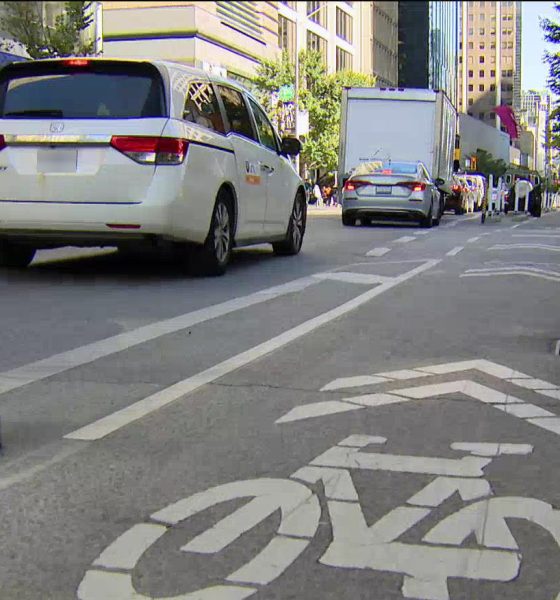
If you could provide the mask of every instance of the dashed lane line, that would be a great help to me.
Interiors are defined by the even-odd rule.
[[[383,256],[389,252],[391,248],[381,247],[376,247],[378,248],[374,248],[366,253],[366,256],[379,257]]]
[[[464,247],[462,246],[456,246],[458,247],[454,247],[453,249],[446,253],[446,256],[454,256],[456,255],[464,249]]]

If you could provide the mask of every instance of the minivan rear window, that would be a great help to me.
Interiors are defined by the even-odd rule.
[[[77,119],[120,119],[162,117],[166,116],[165,92],[161,75],[155,66],[145,63],[133,63],[90,60],[78,61],[36,62],[20,63],[8,66],[0,72],[0,118],[8,119],[12,118],[37,119],[46,118]]]

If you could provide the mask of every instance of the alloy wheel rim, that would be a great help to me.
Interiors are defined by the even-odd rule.
[[[299,247],[301,243],[302,238],[303,222],[303,211],[302,207],[301,202],[296,202],[293,210],[292,217],[292,240],[295,247]]]
[[[229,251],[230,243],[230,222],[228,209],[224,204],[220,203],[217,207],[216,212],[214,232],[214,244],[216,257],[220,263],[224,262],[226,259]]]

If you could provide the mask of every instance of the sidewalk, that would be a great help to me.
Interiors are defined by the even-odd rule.
[[[336,206],[332,207],[330,206],[326,206],[318,207],[314,205],[307,205],[307,211],[308,215],[319,216],[323,216],[342,215],[342,209],[341,205]]]

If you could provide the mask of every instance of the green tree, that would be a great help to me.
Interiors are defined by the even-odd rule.
[[[375,83],[375,76],[347,71],[328,74],[321,53],[313,51],[302,51],[300,55],[299,105],[309,113],[309,133],[303,140],[301,159],[309,169],[322,169],[328,171],[335,170],[338,162],[338,152],[340,121],[340,112],[342,89],[347,86],[372,87]],[[259,98],[273,120],[278,124],[281,105],[278,101],[277,91],[281,85],[295,84],[295,67],[285,51],[278,61],[263,61],[259,67],[254,82]]]
[[[45,24],[43,17],[43,3],[34,1],[28,2],[12,2],[3,2],[4,15],[0,20],[0,27],[13,41],[22,45],[28,53],[30,57],[35,59],[71,56],[84,56],[93,53],[93,42],[84,40],[83,32],[93,23],[92,2],[69,1],[64,3],[64,9],[60,15],[56,16],[53,27]],[[10,41],[3,46],[10,49]]]
[[[487,177],[492,173],[494,180],[495,185],[498,179],[498,178],[504,175],[508,167],[507,163],[501,159],[495,159],[492,154],[479,148],[475,154],[477,162],[477,171],[482,173]]]
[[[555,95],[560,95],[560,51],[554,52],[546,52],[544,57],[549,67],[549,71],[548,86]],[[544,32],[544,40],[553,44],[560,44],[560,24],[552,19],[545,18],[541,20],[541,26]],[[557,105],[551,113],[550,117],[551,127],[551,133],[549,143],[551,147],[560,148],[560,107]],[[554,9],[560,13],[560,3],[555,3]]]

